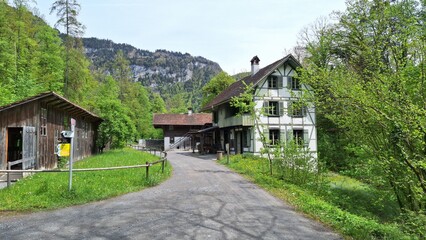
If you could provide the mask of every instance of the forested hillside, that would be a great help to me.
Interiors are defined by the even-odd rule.
[[[42,19],[35,17],[28,11],[24,5],[19,5],[14,8],[7,5],[4,1],[0,1],[0,105],[8,103],[45,91],[55,91],[62,94],[63,86],[64,59],[63,58],[64,48],[60,39],[57,31],[46,25]]]
[[[32,14],[28,1],[14,1],[12,6],[0,0],[0,106],[48,91],[53,91],[64,96],[72,101],[102,117],[104,121],[100,127],[98,144],[103,147],[108,141],[114,147],[120,147],[130,140],[135,140],[141,138],[160,138],[162,133],[152,127],[152,113],[164,113],[168,111],[184,111],[196,102],[192,103],[190,97],[196,96],[200,90],[200,85],[207,81],[209,74],[215,74],[210,69],[220,69],[218,65],[201,58],[193,58],[187,55],[162,51],[155,53],[146,52],[146,55],[160,56],[149,62],[163,66],[157,62],[164,58],[163,54],[178,55],[171,60],[188,66],[185,71],[180,82],[169,84],[177,87],[173,92],[169,92],[170,99],[167,108],[164,100],[158,92],[163,93],[168,92],[163,89],[152,91],[150,87],[144,87],[140,82],[134,81],[135,71],[138,67],[129,61],[143,61],[139,58],[131,57],[135,52],[144,53],[128,45],[120,45],[121,47],[109,52],[108,58],[101,64],[103,57],[88,56],[95,60],[93,65],[84,53],[98,51],[91,48],[85,49],[80,34],[84,29],[77,19],[79,7],[75,2],[61,5],[62,1],[57,1],[55,10],[59,13],[57,27],[67,29],[68,35],[60,36],[59,31],[46,24],[44,20]],[[73,14],[74,22],[58,21],[64,19],[66,13]],[[147,80],[149,76],[159,76],[162,69],[159,67],[153,70],[155,74],[144,75]],[[74,10],[60,11],[67,7]],[[174,69],[171,65],[168,69]]]
[[[202,87],[214,76],[218,74],[221,70],[220,66],[216,63],[201,57],[194,57],[187,53],[185,54],[163,50],[158,50],[154,52],[138,49],[128,44],[118,44],[111,41],[94,38],[83,38],[83,41],[86,55],[93,63],[93,68],[97,70],[111,72],[111,63],[118,51],[122,51],[126,59],[129,61],[134,81],[139,82],[144,86],[148,87],[153,91],[159,93],[165,101],[168,109],[173,112],[184,112],[187,107],[192,107],[197,110],[200,106],[201,92]]]

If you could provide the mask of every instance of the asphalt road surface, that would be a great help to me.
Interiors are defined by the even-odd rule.
[[[236,174],[212,160],[213,155],[204,156],[200,158],[197,153],[183,152],[170,152],[168,157],[174,168],[173,176],[161,185],[138,192],[99,202],[52,211],[17,216],[0,220],[0,239],[110,239],[268,239],[341,239],[340,236],[318,223],[295,212],[292,208]]]

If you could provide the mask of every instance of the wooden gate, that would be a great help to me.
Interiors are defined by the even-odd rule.
[[[23,127],[23,153],[22,155],[23,159],[29,159],[31,160],[24,161],[22,164],[22,168],[23,170],[33,168],[35,167],[36,151],[36,128],[34,127],[27,126]]]

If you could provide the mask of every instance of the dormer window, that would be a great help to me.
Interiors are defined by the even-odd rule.
[[[274,76],[272,75],[268,77],[268,88],[273,89],[277,89],[281,87],[280,84],[281,86],[278,76]]]

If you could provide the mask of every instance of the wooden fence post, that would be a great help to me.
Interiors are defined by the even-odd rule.
[[[147,167],[146,168],[146,178],[148,181],[149,175],[149,162],[146,162]]]
[[[8,172],[7,175],[7,187],[10,187],[11,183],[10,172]],[[8,170],[11,170],[11,165],[9,161],[8,164]]]
[[[165,159],[163,159],[162,164],[162,173],[164,173],[165,163]]]

